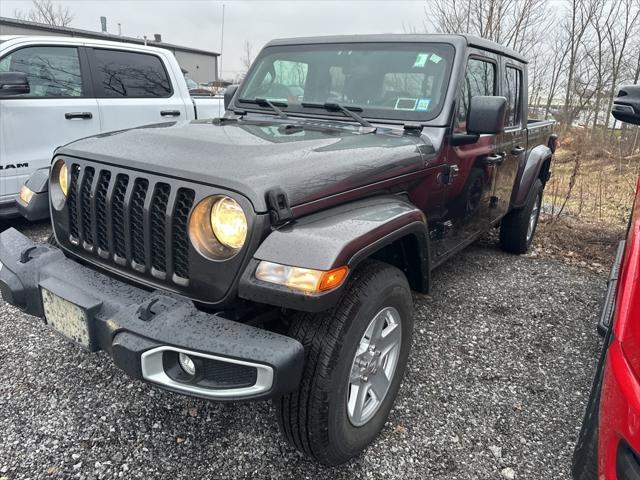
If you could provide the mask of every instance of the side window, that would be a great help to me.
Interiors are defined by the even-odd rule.
[[[30,93],[13,98],[60,97],[79,97],[83,95],[83,89],[79,57],[77,47],[39,46],[21,48],[0,59],[0,72],[21,72],[26,74],[30,87]]]
[[[456,131],[466,131],[466,124],[471,98],[475,96],[490,96],[495,95],[495,85],[496,69],[495,65],[491,62],[474,58],[470,58],[468,62],[463,86],[457,112]]]
[[[170,81],[161,60],[154,55],[114,50],[94,49],[99,81],[103,90],[103,97],[164,98],[173,95]]]
[[[507,99],[507,108],[505,124],[506,127],[516,126],[520,124],[521,108],[521,83],[522,75],[521,71],[515,68],[507,66],[505,72],[505,95]]]

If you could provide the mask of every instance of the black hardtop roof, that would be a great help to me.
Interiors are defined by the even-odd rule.
[[[307,44],[355,43],[399,43],[403,42],[410,43],[433,42],[450,43],[457,47],[471,46],[497,53],[507,56],[524,63],[528,63],[526,58],[519,53],[509,48],[492,41],[472,35],[466,34],[369,34],[367,35],[345,35],[329,36],[307,37],[276,39],[269,42],[266,46],[302,45]]]

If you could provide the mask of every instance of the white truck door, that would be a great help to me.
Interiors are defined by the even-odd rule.
[[[189,119],[184,99],[176,85],[176,80],[166,67],[161,56],[157,54],[95,47],[89,50],[89,56],[94,74],[94,80],[100,111],[102,128],[105,132],[145,125]]]
[[[5,209],[9,214],[21,186],[35,169],[49,165],[55,148],[80,138],[100,133],[100,122],[98,104],[92,93],[86,58],[83,50],[74,46],[38,45],[24,46],[4,52],[0,60],[0,72],[25,72],[30,86],[30,93],[21,95],[0,97],[0,217]]]

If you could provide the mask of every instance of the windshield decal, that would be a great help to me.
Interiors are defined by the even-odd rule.
[[[423,68],[426,64],[426,63],[429,58],[429,53],[418,53],[415,61],[413,67],[416,68]]]
[[[415,110],[418,111],[428,111],[431,102],[431,98],[419,98]]]
[[[415,111],[418,100],[417,98],[398,98],[395,105],[395,110]]]

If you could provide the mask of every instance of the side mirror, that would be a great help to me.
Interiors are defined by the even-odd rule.
[[[467,133],[472,135],[493,134],[503,133],[507,106],[507,101],[505,97],[491,96],[476,96],[471,98],[469,112],[466,127]]]
[[[224,104],[225,110],[227,110],[239,86],[240,85],[231,85],[226,88],[224,95]]]
[[[30,88],[26,74],[21,72],[0,72],[0,97],[4,97],[18,95],[26,94],[30,93]]]
[[[640,123],[640,85],[622,87],[618,93],[618,95],[614,100],[611,113],[618,121],[639,125]]]

